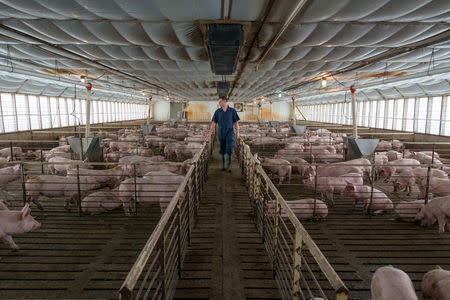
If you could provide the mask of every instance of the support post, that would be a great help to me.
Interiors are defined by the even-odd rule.
[[[86,90],[87,90],[86,107],[86,122],[85,131],[86,143],[90,133],[90,111],[91,93],[92,85],[91,83],[87,83]],[[83,152],[83,149],[82,150]]]
[[[148,105],[147,120],[146,124],[148,125],[150,124],[151,108],[151,104],[152,96],[149,97]]]
[[[356,91],[352,85],[350,88],[350,89],[352,96],[352,114],[353,132],[353,136],[356,140],[358,137],[357,121],[356,106],[356,97],[355,93]]]
[[[291,97],[292,101],[292,124],[295,125],[296,125],[295,110],[295,97],[293,96]]]
[[[297,228],[295,231],[294,251],[293,255],[294,257],[293,274],[294,272],[292,287],[292,299],[300,298],[299,296],[298,298],[300,291],[300,283],[301,273],[300,275],[301,267],[301,257],[302,241],[302,237]]]

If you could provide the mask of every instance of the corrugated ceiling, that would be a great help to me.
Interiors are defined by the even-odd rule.
[[[162,87],[178,98],[192,100],[215,100],[218,96],[215,82],[224,79],[212,73],[203,41],[202,23],[223,19],[228,8],[222,8],[221,0],[163,0],[153,1],[131,0],[124,1],[114,0],[0,0],[0,65],[4,70],[0,79],[0,90],[61,95],[73,93],[73,88],[50,83],[34,78],[22,84],[23,77],[5,73],[8,69],[27,70],[48,75],[56,72],[60,78],[71,78],[72,74],[84,74],[97,79],[96,86],[119,90],[123,87],[164,94]],[[256,70],[256,62],[296,4],[295,0],[276,0],[250,52],[248,63],[233,90],[232,100],[244,101],[285,90],[286,94],[300,94],[319,101],[333,96],[317,95],[327,90],[318,90],[319,82],[304,84],[314,78],[354,66],[362,61],[441,35],[445,36],[450,29],[450,0],[312,0],[305,10],[299,13]],[[363,86],[381,78],[392,79],[394,73],[406,76],[450,67],[450,41],[444,41],[382,60],[334,77],[345,86],[354,84]],[[244,57],[262,19],[268,0],[233,0],[230,9],[229,20],[244,23],[246,40],[237,69],[242,67]],[[449,94],[450,88],[446,77],[429,79],[425,77],[415,81],[411,89],[405,81],[396,91],[390,86],[376,86],[383,96],[388,98],[397,94],[414,96],[431,90]],[[379,92],[373,93],[369,87],[359,97],[381,97]],[[327,88],[341,88],[340,84],[330,78]],[[236,74],[224,78],[233,83]]]

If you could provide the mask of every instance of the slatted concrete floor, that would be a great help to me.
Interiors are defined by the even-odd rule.
[[[14,236],[15,242],[22,248],[18,251],[12,251],[4,244],[0,243],[0,299],[117,299],[119,288],[160,217],[160,210],[158,205],[140,209],[137,217],[126,218],[120,210],[98,216],[85,216],[79,217],[75,211],[68,212],[63,209],[63,199],[51,199],[42,201],[45,211],[40,211],[32,204],[32,213],[42,225],[39,231]],[[18,200],[13,203],[18,210],[22,203]]]
[[[450,269],[450,233],[439,234],[437,227],[425,228],[413,223],[409,223],[395,220],[390,213],[378,216],[363,216],[361,206],[352,211],[351,207],[352,201],[346,197],[335,196],[335,207],[329,207],[329,214],[326,221],[303,221],[302,223],[332,265],[338,273],[350,291],[350,299],[370,299],[370,283],[373,274],[378,267],[392,265],[399,268],[408,273],[414,284],[416,291],[420,296],[420,284],[424,274],[438,265],[445,269]],[[286,200],[292,200],[311,195],[310,191],[299,185],[281,185],[277,187]]]
[[[175,299],[276,299],[280,298],[275,282],[272,278],[272,270],[264,246],[253,221],[248,215],[252,210],[236,159],[234,158],[232,173],[223,172],[219,169],[221,162],[216,148],[209,165],[208,177],[199,207],[197,222],[193,231],[191,245],[188,249],[183,267],[182,276],[176,290]]]

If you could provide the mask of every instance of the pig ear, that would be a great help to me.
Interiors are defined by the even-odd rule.
[[[13,169],[15,170],[13,171],[18,171],[20,167],[20,165],[18,164],[16,165],[15,165]]]
[[[31,211],[29,207],[29,205],[30,204],[26,203],[21,212],[21,216],[22,220],[26,218],[30,213]]]

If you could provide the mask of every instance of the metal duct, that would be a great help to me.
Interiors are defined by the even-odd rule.
[[[230,83],[226,81],[219,81],[221,82],[217,82],[217,92],[219,96],[219,98],[226,98],[230,87]]]
[[[235,72],[240,52],[243,42],[243,29],[241,24],[208,24],[206,32],[206,44],[208,51],[208,55],[210,60],[211,68],[214,74],[219,75],[230,75]]]

